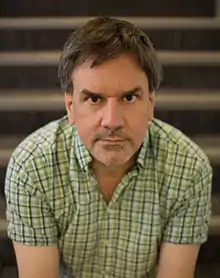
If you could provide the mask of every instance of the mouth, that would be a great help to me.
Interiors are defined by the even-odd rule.
[[[126,141],[124,139],[115,137],[110,137],[112,138],[105,138],[100,141],[114,142],[121,142]]]
[[[125,139],[120,138],[116,138],[116,137],[114,138],[109,138],[101,139],[100,141],[104,144],[112,145],[121,144],[125,142]]]

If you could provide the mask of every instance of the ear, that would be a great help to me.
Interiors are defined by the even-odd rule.
[[[73,95],[68,93],[65,93],[64,99],[65,101],[65,107],[67,112],[69,124],[73,125],[74,123],[74,119],[73,104]]]
[[[152,121],[154,117],[154,113],[155,101],[155,92],[153,91],[154,92],[150,92],[149,95],[149,108],[150,112],[149,110],[150,114],[149,112],[150,116],[149,114],[150,118],[150,121]]]

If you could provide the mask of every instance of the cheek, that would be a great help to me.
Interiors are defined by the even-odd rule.
[[[75,126],[80,137],[83,143],[88,147],[93,139],[94,135],[96,132],[97,128],[97,124],[94,117],[90,116],[88,117],[80,113],[76,113],[75,116]]]
[[[144,122],[143,120],[142,122],[138,122],[140,123],[136,125],[133,132],[134,135],[137,140],[138,141],[142,140],[146,133],[148,125],[148,121]]]
[[[151,121],[152,115],[152,110],[150,106],[149,105],[146,109],[146,105],[144,106],[140,106],[135,108],[130,111],[128,111],[129,113],[128,112],[126,116],[127,120],[127,124],[132,126],[138,129],[144,128],[144,126],[148,125],[148,122]]]
[[[141,141],[145,135],[149,124],[152,119],[151,115],[152,115],[151,111],[145,108],[145,109],[137,111],[136,114],[134,111],[131,115],[130,113],[127,123],[128,121],[128,126],[130,126],[130,131],[133,135],[133,139],[134,137],[137,141]]]
[[[76,102],[75,104],[74,102],[73,112],[75,120],[76,126],[77,124],[81,125],[86,126],[89,128],[97,125],[100,119],[99,118],[99,113],[94,108],[87,104]]]
[[[86,122],[77,122],[75,125],[76,129],[83,144],[88,148],[91,146],[91,142],[92,142],[93,135],[92,135],[94,131],[92,129]]]

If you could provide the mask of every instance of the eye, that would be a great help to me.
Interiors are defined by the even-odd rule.
[[[137,96],[133,94],[129,94],[125,96],[124,96],[123,100],[128,103],[133,103],[137,98]]]
[[[101,100],[102,99],[98,96],[91,96],[93,97],[88,97],[87,100],[88,101],[92,104],[98,104]]]

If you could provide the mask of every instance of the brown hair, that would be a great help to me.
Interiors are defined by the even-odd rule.
[[[71,78],[72,73],[75,67],[84,63],[87,59],[91,59],[92,62],[91,67],[101,64],[107,60],[115,58],[122,54],[131,54],[146,74],[149,82],[149,91],[152,92],[158,88],[162,79],[162,69],[158,60],[155,49],[145,33],[140,29],[129,22],[114,18],[104,17],[99,17],[89,21],[83,26],[72,33],[65,43],[60,59],[58,70],[58,77],[62,90],[67,93],[72,93],[73,89]]]

